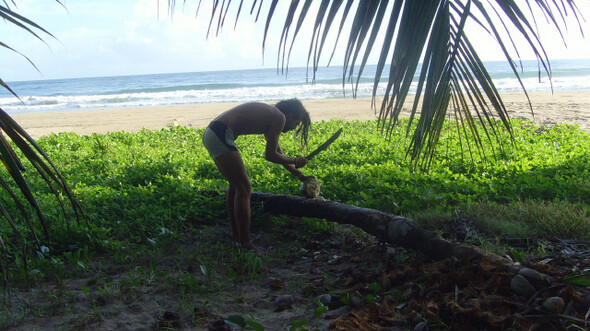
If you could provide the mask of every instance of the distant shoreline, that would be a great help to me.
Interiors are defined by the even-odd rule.
[[[210,121],[220,113],[239,103],[219,103],[217,104],[203,104],[176,106],[161,106],[72,111],[10,114],[33,138],[61,132],[72,132],[82,135],[120,131],[134,132],[143,128],[150,129],[159,129],[177,125],[199,128],[207,126]],[[565,123],[579,125],[584,130],[590,133],[590,91],[562,91],[558,92],[529,92],[535,117],[531,115],[529,106],[523,93],[502,93],[502,98],[511,118],[533,121],[538,124],[553,125]],[[371,120],[377,118],[378,110],[371,109],[371,98],[354,98],[339,99],[302,100],[314,122],[333,119],[352,120]],[[410,102],[405,103],[403,117],[409,116]]]

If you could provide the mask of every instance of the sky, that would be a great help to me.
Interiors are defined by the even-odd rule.
[[[103,76],[266,68],[276,68],[278,47],[284,14],[274,19],[267,41],[266,49],[263,55],[262,46],[264,24],[254,22],[254,18],[248,14],[248,9],[243,10],[236,29],[234,29],[235,14],[230,13],[218,37],[213,33],[206,37],[209,23],[210,1],[201,1],[201,7],[196,17],[198,0],[178,1],[174,13],[170,16],[167,0],[62,0],[63,6],[52,0],[16,0],[16,11],[49,31],[55,38],[41,33],[42,41],[6,22],[0,22],[0,41],[28,57],[36,65],[37,69],[24,57],[5,48],[0,48],[0,78],[7,82],[14,81]],[[541,19],[539,25],[544,44],[550,59],[590,58],[590,36],[582,37],[577,23],[568,25],[565,47],[558,34]],[[502,60],[503,56],[490,38],[481,33],[471,38],[483,60]],[[305,66],[308,52],[307,38],[299,38],[294,48],[290,63],[292,67]],[[581,24],[586,34],[590,33],[590,0],[578,0],[577,3],[586,20]],[[276,13],[285,13],[289,1],[281,1]],[[311,35],[311,24],[306,24],[301,36]],[[342,64],[342,57],[338,54],[330,65]],[[520,53],[522,59],[533,59],[532,54]],[[369,62],[376,63],[377,59],[375,55]]]

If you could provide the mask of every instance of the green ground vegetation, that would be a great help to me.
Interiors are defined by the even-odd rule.
[[[405,134],[405,121],[387,136],[379,131],[377,121],[359,121],[345,122],[333,120],[316,123],[310,135],[310,148],[319,145],[341,126],[345,132],[329,149],[320,154],[303,169],[306,175],[314,175],[322,185],[321,195],[327,199],[411,217],[421,226],[436,230],[445,228],[445,223],[466,219],[488,238],[511,237],[537,238],[548,237],[590,239],[590,134],[570,125],[560,125],[550,128],[514,120],[514,141],[506,134],[500,136],[502,148],[493,148],[482,139],[487,155],[471,154],[469,146],[457,138],[456,126],[449,124],[441,136],[438,151],[427,172],[418,170],[405,153],[409,139]],[[50,224],[51,238],[40,253],[34,251],[28,228],[24,221],[19,222],[17,208],[6,195],[1,195],[2,204],[17,221],[20,231],[26,238],[29,257],[42,256],[32,260],[27,272],[34,278],[34,273],[49,274],[51,269],[71,260],[82,268],[90,256],[104,252],[127,255],[130,250],[142,250],[177,238],[187,227],[204,228],[216,223],[228,228],[221,195],[210,193],[225,189],[227,184],[201,144],[202,129],[171,127],[163,130],[143,130],[135,133],[121,132],[83,136],[70,133],[62,133],[41,138],[37,141],[64,175],[86,214],[78,226],[72,217],[65,218],[47,186],[33,170],[25,174]],[[242,136],[237,141],[247,166],[254,191],[298,195],[299,182],[280,166],[264,161],[264,139],[259,136]],[[18,236],[6,221],[1,221],[0,228],[9,255],[4,258],[11,280],[22,279],[22,248]],[[304,155],[296,141],[287,135],[280,139],[287,155]],[[266,216],[257,217],[255,208],[253,223]]]

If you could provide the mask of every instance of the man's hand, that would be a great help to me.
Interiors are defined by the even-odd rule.
[[[295,158],[295,162],[294,164],[296,169],[301,168],[308,164],[309,161],[304,157],[299,157]]]

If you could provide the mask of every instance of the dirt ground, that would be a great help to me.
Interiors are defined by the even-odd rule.
[[[526,253],[526,267],[539,271],[541,278],[523,274],[533,288],[531,293],[514,286],[516,276],[484,261],[461,261],[454,258],[436,261],[411,251],[381,243],[351,228],[326,226],[323,230],[307,226],[301,219],[282,218],[277,226],[265,230],[263,225],[258,227],[256,243],[268,250],[264,257],[232,248],[226,224],[188,226],[184,233],[158,248],[144,251],[132,250],[130,255],[96,256],[83,268],[71,266],[56,277],[49,275],[27,290],[13,290],[8,294],[9,306],[3,309],[1,330],[147,330],[170,329],[195,330],[235,330],[237,325],[256,330],[317,330],[480,329],[565,329],[569,327],[587,328],[590,311],[590,294],[587,276],[578,278],[579,284],[570,279],[590,269],[590,253],[588,244],[555,240],[541,243],[545,253],[542,257],[538,249],[530,251],[531,243],[519,250]],[[448,229],[445,234],[453,241],[456,231],[468,242],[463,229]]]

